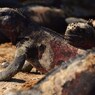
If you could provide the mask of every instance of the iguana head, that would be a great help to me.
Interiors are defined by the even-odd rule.
[[[79,22],[81,23],[77,22],[79,23],[73,23],[68,25],[65,35],[65,38],[68,43],[76,47],[84,49],[88,49],[94,47],[95,45],[95,31],[93,27],[87,23],[83,23]]]

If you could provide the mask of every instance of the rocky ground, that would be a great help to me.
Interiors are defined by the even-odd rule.
[[[21,89],[26,90],[32,87],[35,83],[41,79],[44,75],[38,74],[37,75],[34,71],[36,70],[29,72],[31,73],[26,73],[20,72],[14,76],[12,80],[8,81],[4,81],[6,82],[2,81],[0,83],[0,95],[2,95],[8,91],[12,89],[16,89],[20,90]],[[7,61],[10,62],[11,62],[14,57],[15,51],[16,50],[15,46],[14,46],[10,43],[4,43],[6,44],[1,44],[0,47],[0,70],[2,70],[2,64],[1,66],[2,63]]]

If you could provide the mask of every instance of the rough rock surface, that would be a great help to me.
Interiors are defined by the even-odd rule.
[[[59,67],[54,69],[50,72],[40,81],[33,87],[29,90],[25,91],[19,91],[16,93],[14,92],[10,92],[12,94],[7,94],[10,95],[14,95],[14,94],[15,93],[15,95],[91,95],[95,95],[95,48],[94,50],[92,49],[81,55],[79,55],[75,58],[66,62],[67,64],[67,66],[63,64]]]

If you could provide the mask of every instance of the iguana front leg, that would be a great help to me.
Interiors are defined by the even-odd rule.
[[[14,75],[20,71],[25,62],[26,56],[26,48],[30,46],[29,45],[33,44],[30,42],[33,42],[29,40],[27,41],[23,41],[25,42],[21,44],[21,42],[19,46],[17,46],[17,51],[16,49],[15,57],[13,61],[5,70],[0,72],[0,80],[7,80],[11,79]]]
[[[19,48],[18,50],[17,48],[16,55],[13,61],[5,70],[0,72],[0,80],[8,80],[12,77],[19,71],[20,71],[25,61],[25,50],[21,48]]]

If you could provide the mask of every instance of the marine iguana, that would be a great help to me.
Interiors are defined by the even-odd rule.
[[[17,21],[15,18],[13,22],[10,22],[10,20],[12,20],[10,16],[6,16],[6,13],[8,14],[11,14],[11,11],[8,13],[7,12],[8,9],[5,8],[5,13],[3,12],[2,12],[0,17],[2,18],[1,21],[0,29],[5,33],[10,31],[13,32],[17,32],[17,36],[16,34],[13,38],[13,36],[10,36],[10,38],[13,42],[17,41],[17,49],[15,55],[15,57],[13,61],[5,70],[5,71],[0,72],[0,80],[8,80],[12,77],[18,72],[20,71],[25,61],[26,60],[27,60],[38,70],[43,73],[45,73],[52,69],[58,65],[59,65],[63,62],[68,60],[73,57],[75,57],[78,53],[78,48],[74,47],[69,44],[68,43],[68,39],[67,39],[61,35],[51,30],[41,26],[36,23],[33,22],[28,19],[22,14],[17,11],[15,15],[13,14],[12,18],[13,17],[14,19],[16,15],[17,17]],[[85,22],[83,26],[85,30],[88,29],[88,28],[94,31],[92,31],[92,33],[95,32],[93,28],[89,26],[90,25],[85,25]],[[86,26],[87,26],[89,27],[87,28]],[[87,36],[89,35],[84,35]],[[17,39],[19,40],[14,40]]]
[[[0,17],[2,18],[0,22],[0,30],[4,32],[2,33],[7,33],[11,31],[11,36],[7,34],[7,37],[8,35],[14,44],[17,40],[17,49],[15,55],[15,57],[13,61],[5,70],[5,71],[0,72],[0,80],[8,80],[18,72],[20,71],[26,59],[27,60],[35,67],[35,68],[43,73],[45,73],[47,72],[58,65],[59,65],[64,61],[68,60],[70,58],[74,57],[78,53],[77,51],[78,49],[72,46],[67,43],[66,42],[63,36],[49,29],[42,27],[26,18],[23,14],[16,12],[15,16],[14,13],[11,19],[11,17],[7,15],[10,15],[11,13],[11,9],[10,12],[7,12],[8,9],[5,8],[5,12],[1,12]],[[13,36],[12,35],[15,31],[17,34]],[[17,19],[14,19],[15,17],[16,15],[17,17]],[[13,19],[13,22],[9,22]]]

